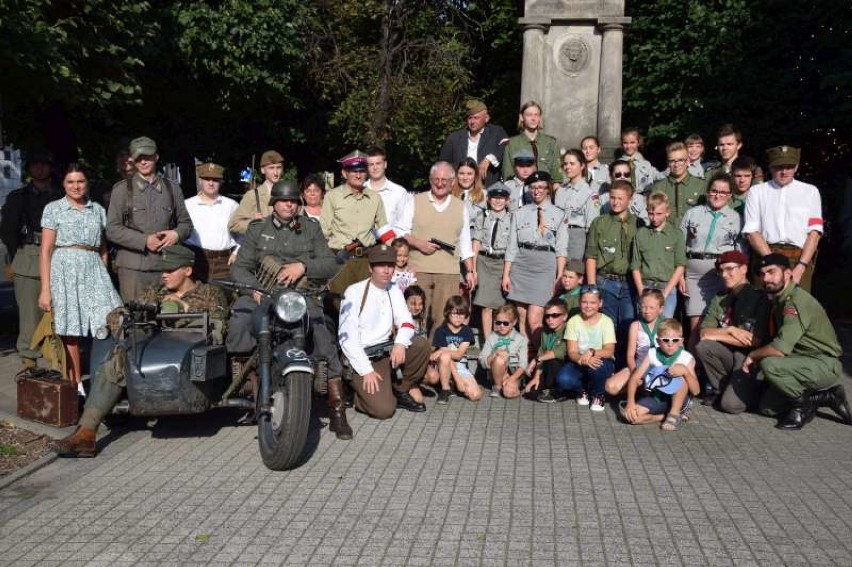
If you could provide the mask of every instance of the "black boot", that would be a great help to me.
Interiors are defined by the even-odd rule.
[[[829,389],[813,392],[811,395],[815,409],[826,407],[832,409],[841,419],[846,425],[852,425],[852,412],[844,390],[843,386],[839,384]]]
[[[787,430],[799,430],[812,420],[815,414],[815,407],[813,401],[813,397],[811,392],[806,392],[791,401],[791,406],[787,413],[776,423],[776,428]]]
[[[345,413],[346,408],[345,397],[342,378],[329,378],[328,383],[327,405],[330,411],[329,414],[330,418],[329,427],[330,431],[335,432],[338,439],[345,440],[351,440],[353,437],[353,431],[347,421]]]

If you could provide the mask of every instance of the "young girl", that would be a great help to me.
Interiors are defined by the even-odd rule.
[[[490,370],[493,385],[490,397],[499,397],[501,392],[507,398],[515,398],[520,396],[520,381],[527,367],[528,351],[528,340],[514,328],[518,322],[518,313],[516,307],[512,304],[505,304],[496,310],[494,320],[494,331],[489,334],[482,348],[479,359],[481,365]]]
[[[414,285],[410,285],[404,292],[404,296],[406,303],[414,321],[416,327],[415,334],[421,336],[426,337],[428,333],[425,323],[425,309],[426,295],[424,290],[420,286]]]
[[[567,342],[567,356],[569,360],[557,374],[557,384],[564,391],[580,391],[577,403],[582,406],[591,405],[591,411],[602,412],[604,408],[605,381],[613,374],[616,337],[613,321],[601,312],[602,302],[599,289],[595,286],[586,285],[581,289],[580,314],[569,319],[564,335]]]
[[[430,357],[431,364],[427,371],[423,382],[429,385],[440,384],[437,404],[447,404],[450,396],[450,380],[454,382],[458,391],[473,402],[482,398],[482,392],[474,377],[470,372],[464,359],[470,345],[474,340],[473,332],[464,322],[470,316],[470,310],[468,304],[463,297],[456,295],[448,299],[444,308],[444,323],[435,330],[432,344],[435,349]]]
[[[631,374],[642,362],[651,346],[656,344],[656,337],[659,325],[663,320],[662,314],[665,301],[661,291],[654,289],[645,289],[641,295],[639,304],[640,312],[640,319],[632,323],[629,327],[627,345],[627,367],[620,370],[606,381],[606,393],[612,396],[617,396],[623,391]]]
[[[392,285],[397,286],[404,293],[406,289],[417,281],[415,270],[409,264],[409,258],[410,248],[407,242],[401,238],[393,240],[392,245],[397,251],[395,270],[391,280]]]
[[[551,403],[557,401],[553,391],[557,374],[563,364],[567,354],[567,344],[564,338],[565,328],[568,316],[565,304],[561,300],[553,299],[545,307],[544,323],[547,330],[543,333],[537,356],[528,366],[528,374],[534,378],[526,385],[525,392],[529,392],[535,389],[541,390],[536,400],[543,403]]]
[[[683,335],[681,323],[674,319],[667,319],[660,324],[655,348],[651,348],[642,363],[632,372],[627,387],[627,400],[621,409],[621,416],[631,424],[642,424],[662,422],[661,428],[666,431],[676,431],[687,417],[692,401],[691,396],[697,395],[700,389],[694,369],[695,361],[691,354],[683,348]],[[643,389],[643,396],[637,400],[636,396],[641,385]]]
[[[482,180],[479,175],[478,165],[474,159],[467,157],[456,165],[456,176],[451,191],[452,196],[462,201],[468,211],[469,219],[472,226],[476,217],[486,209],[486,195]]]
[[[588,183],[595,194],[599,193],[602,185],[610,183],[610,179],[608,167],[599,161],[601,150],[600,144],[598,138],[594,136],[587,136],[582,139],[580,148],[585,159],[587,172],[586,177]]]
[[[623,129],[621,133],[621,146],[623,153],[620,159],[630,162],[632,166],[632,178],[631,180],[636,192],[643,195],[649,192],[652,184],[658,179],[665,177],[648,161],[644,158],[640,152],[643,142],[642,137],[638,128],[632,127]]]
[[[511,223],[511,214],[507,209],[510,190],[502,183],[498,182],[488,188],[488,210],[477,217],[472,235],[475,271],[478,284],[473,299],[473,305],[481,307],[481,328],[487,330],[491,328],[493,310],[502,306],[505,302],[505,295],[501,287],[503,263],[508,242]]]

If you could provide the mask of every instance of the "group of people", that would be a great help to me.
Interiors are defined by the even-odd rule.
[[[414,195],[387,178],[387,156],[380,146],[340,158],[342,184],[327,191],[323,177],[307,176],[301,184],[281,179],[284,157],[270,149],[259,160],[263,182],[247,191],[239,203],[219,194],[224,168],[212,162],[197,166],[197,195],[185,201],[178,185],[157,174],[158,146],[148,137],[133,139],[106,211],[87,197],[85,172],[72,165],[63,174],[64,199],[51,184],[51,157],[34,153],[28,160],[32,183],[11,194],[1,213],[0,233],[12,259],[21,324],[18,344],[24,370],[36,364],[28,339],[42,310],[51,309],[72,361],[71,377],[80,380],[79,338],[93,333],[111,311],[155,288],[179,310],[223,307],[212,292],[210,306],[181,301],[195,283],[226,276],[257,287],[270,280],[287,287],[319,280],[340,297],[339,352],[321,317],[315,318],[313,356],[328,363],[330,428],[342,439],[353,437],[345,415],[348,388],[358,410],[377,418],[389,418],[397,408],[425,412],[424,396],[434,395],[445,405],[455,393],[476,401],[486,392],[469,365],[475,347],[493,397],[529,396],[546,403],[572,397],[595,412],[621,397],[618,413],[628,423],[660,422],[666,431],[681,427],[697,394],[729,413],[753,408],[779,416],[779,428],[799,429],[813,417],[816,407],[831,406],[847,424],[852,418],[840,381],[840,348],[828,317],[808,291],[823,225],[819,190],[795,179],[800,150],[786,145],[767,151],[771,181],[757,182],[761,171],[753,159],[739,155],[742,134],[729,124],[720,129],[717,142],[720,162],[703,161],[703,140],[695,134],[667,146],[667,169],[660,172],[641,156],[641,134],[633,127],[622,131],[622,156],[607,167],[600,162],[601,145],[594,136],[586,136],[578,149],[563,150],[543,129],[541,106],[531,100],[521,106],[516,137],[492,123],[484,102],[466,102],[466,127],[450,135],[429,172],[429,190]],[[224,341],[232,355],[249,353],[255,344],[249,326],[259,295],[247,292],[232,305]],[[93,453],[93,434],[114,391],[84,411],[86,453]],[[108,245],[113,249],[119,296],[109,275]],[[394,345],[369,356],[373,346],[390,342]],[[168,274],[183,273],[178,290]]]

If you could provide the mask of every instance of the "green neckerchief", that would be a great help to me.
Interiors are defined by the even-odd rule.
[[[680,347],[672,356],[668,357],[662,354],[662,350],[659,348],[656,349],[656,356],[658,361],[663,365],[668,367],[672,365],[677,359],[683,351],[683,347]]]
[[[711,214],[713,218],[704,244],[705,253],[712,240],[715,233],[717,222],[722,215],[722,210],[716,211],[711,210],[709,206],[707,208],[709,213]]]
[[[660,323],[663,319],[662,315],[655,320],[653,330],[651,330],[645,321],[640,318],[639,321],[642,328],[648,336],[650,340],[650,344],[653,346],[655,343],[656,333]]]

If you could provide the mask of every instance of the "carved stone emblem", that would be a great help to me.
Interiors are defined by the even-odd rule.
[[[575,75],[581,72],[588,64],[590,52],[590,48],[587,42],[581,36],[570,36],[559,46],[557,60],[558,64],[562,70],[570,75]]]

